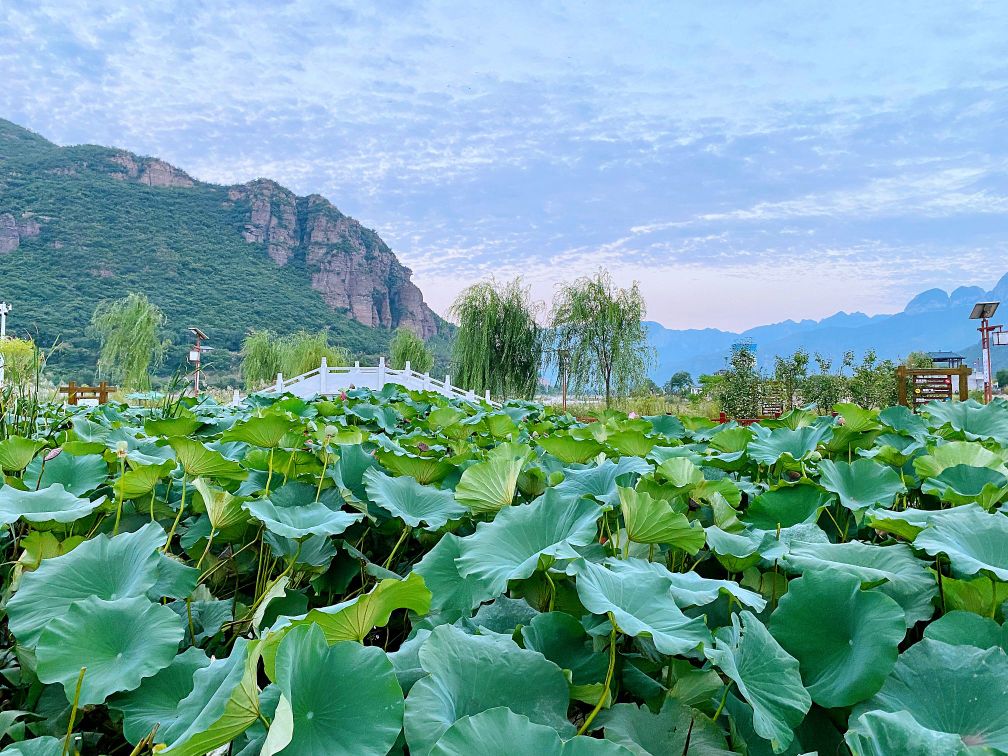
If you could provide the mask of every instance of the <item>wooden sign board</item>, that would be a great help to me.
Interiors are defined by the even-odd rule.
[[[972,373],[971,369],[963,366],[956,368],[908,368],[900,365],[896,371],[898,402],[915,410],[920,406],[932,401],[950,401],[955,393],[956,384],[953,378],[957,378],[958,398],[964,402],[968,397],[968,376]]]

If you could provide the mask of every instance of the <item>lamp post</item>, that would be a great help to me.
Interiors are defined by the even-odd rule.
[[[981,321],[978,330],[981,335],[981,361],[984,379],[984,402],[988,403],[993,399],[991,358],[990,351],[992,334],[998,334],[995,337],[997,345],[1003,343],[1001,339],[1002,325],[990,325],[990,319],[998,309],[1000,302],[982,302],[975,304],[969,318]]]
[[[201,363],[201,356],[204,351],[209,351],[210,347],[203,346],[202,342],[208,340],[207,335],[200,329],[196,327],[191,327],[186,329],[193,335],[195,342],[189,353],[189,359],[195,365],[194,384],[194,394],[197,398],[200,393]]]

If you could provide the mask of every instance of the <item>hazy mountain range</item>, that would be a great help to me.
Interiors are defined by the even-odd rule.
[[[652,321],[648,323],[650,341],[659,356],[651,374],[661,384],[674,372],[685,369],[695,376],[723,368],[734,343],[749,337],[756,346],[759,365],[772,369],[774,355],[787,355],[802,347],[811,354],[820,353],[838,363],[845,351],[852,350],[859,356],[873,348],[880,358],[900,359],[913,351],[955,351],[966,357],[970,366],[979,356],[979,337],[976,322],[967,319],[974,303],[990,299],[1004,302],[1003,310],[997,314],[1008,318],[1008,273],[991,290],[985,291],[980,287],[957,287],[950,293],[941,289],[929,289],[912,298],[901,312],[869,316],[860,312],[840,312],[821,320],[786,321],[756,327],[738,333],[712,329],[672,330]],[[994,349],[992,358],[995,368],[1008,366],[1008,347]]]

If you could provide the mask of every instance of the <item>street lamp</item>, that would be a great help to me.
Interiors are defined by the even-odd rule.
[[[981,335],[981,342],[982,352],[981,357],[984,376],[984,403],[988,403],[993,399],[992,382],[992,374],[990,348],[991,344],[991,334],[995,334],[995,343],[999,345],[1005,343],[1002,339],[1002,325],[991,326],[989,322],[997,310],[1000,302],[981,302],[975,304],[969,318],[976,320],[981,320],[981,324],[978,329]]]
[[[187,330],[193,335],[195,342],[189,353],[189,360],[195,365],[194,388],[194,395],[198,397],[200,393],[201,363],[202,352],[212,350],[201,342],[208,340],[208,336],[200,329],[196,327],[189,327]]]
[[[6,338],[6,317],[13,307],[5,302],[0,302],[0,342]],[[0,387],[3,387],[5,376],[5,359],[3,353],[0,351]]]

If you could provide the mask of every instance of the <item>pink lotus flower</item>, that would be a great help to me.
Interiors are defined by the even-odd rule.
[[[638,419],[639,415],[635,412],[634,413],[633,411],[629,413],[628,418],[631,419]]]
[[[62,451],[62,447],[56,447],[48,452],[44,457],[44,461],[47,462],[53,459],[59,455]]]

